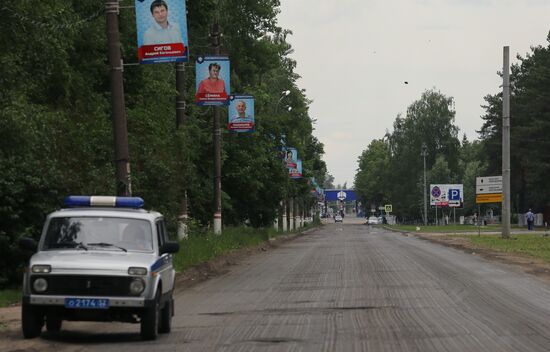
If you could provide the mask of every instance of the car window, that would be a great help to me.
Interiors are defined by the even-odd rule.
[[[158,219],[156,223],[157,232],[159,248],[162,247],[167,240],[167,236],[164,219]]]
[[[110,244],[122,247],[128,250],[147,251],[152,251],[152,231],[150,223],[145,220],[126,218],[105,217],[92,216],[88,217],[57,217],[50,219],[42,247],[43,250],[62,249],[80,249],[91,244]],[[95,249],[113,250],[117,247],[99,246]]]

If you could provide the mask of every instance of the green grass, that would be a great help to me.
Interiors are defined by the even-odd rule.
[[[12,304],[19,302],[21,298],[21,290],[19,289],[6,289],[4,290],[0,290],[0,307],[6,307]]]
[[[544,237],[540,235],[528,234],[523,234],[519,235],[513,235],[508,239],[504,239],[499,236],[481,235],[483,236],[463,236],[472,243],[482,247],[491,249],[503,252],[526,255],[532,257],[541,259],[550,264],[550,237]]]
[[[207,234],[205,235],[195,235],[191,234],[189,238],[180,242],[180,250],[174,257],[174,266],[178,273],[188,268],[201,263],[232,250],[247,247],[251,247],[265,242],[270,238],[291,233],[287,232],[279,233],[272,228],[266,229],[259,229],[244,227],[228,228],[224,228],[222,235]],[[298,230],[302,231],[313,225],[309,225]]]

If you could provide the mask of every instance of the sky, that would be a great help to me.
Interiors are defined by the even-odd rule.
[[[456,115],[454,124],[460,128],[459,139],[464,133],[470,141],[478,138],[476,131],[482,127],[484,96],[501,92],[502,79],[496,74],[503,68],[503,46],[510,46],[510,63],[517,63],[517,53],[524,58],[532,46],[548,46],[546,38],[550,29],[550,0],[311,0],[280,0],[279,26],[294,33],[286,38],[295,51],[289,56],[297,62],[295,72],[301,76],[297,84],[313,102],[310,106],[310,117],[316,120],[314,134],[325,147],[324,160],[331,175],[335,177],[334,185],[347,183],[348,188],[352,187],[358,164],[357,160],[373,139],[383,138],[386,132],[392,132],[394,119],[400,114],[405,117],[407,107],[420,98],[423,91],[434,89],[449,97],[454,97]]]

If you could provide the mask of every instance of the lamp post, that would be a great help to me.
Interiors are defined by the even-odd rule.
[[[423,172],[424,178],[423,197],[424,211],[423,215],[424,225],[427,226],[427,194],[426,173],[426,163],[427,147],[425,143],[422,144],[422,149],[421,154],[423,157]]]
[[[284,200],[280,202],[278,212],[277,220],[278,226],[278,230],[279,232],[283,232],[285,230],[284,221],[285,220],[283,216],[288,205],[286,201]],[[286,90],[281,92],[281,96],[278,101],[275,107],[275,114],[277,114],[279,104],[283,99],[285,97],[289,95],[290,94],[290,90]],[[287,230],[289,230],[287,225]]]
[[[278,107],[283,98],[289,95],[290,94],[290,90],[286,90],[281,92],[281,96],[276,105],[275,109],[275,113],[277,113],[278,109]]]

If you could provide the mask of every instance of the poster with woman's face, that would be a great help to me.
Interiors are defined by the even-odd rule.
[[[200,106],[206,106],[204,105],[214,106],[229,105],[228,99],[230,92],[230,64],[228,56],[199,56],[196,61],[195,65],[196,75],[196,90],[195,103]]]
[[[228,118],[228,130],[235,132],[253,132],[255,128],[254,113],[254,97],[250,95],[231,95],[229,99]]]
[[[303,177],[302,176],[302,161],[298,159],[296,162],[296,167],[294,168],[289,168],[289,177],[294,179]]]
[[[285,161],[286,167],[290,169],[293,168],[293,169],[297,167],[297,161],[298,159],[297,154],[297,150],[294,148],[288,147],[286,148],[285,149],[285,155],[284,159]]]

